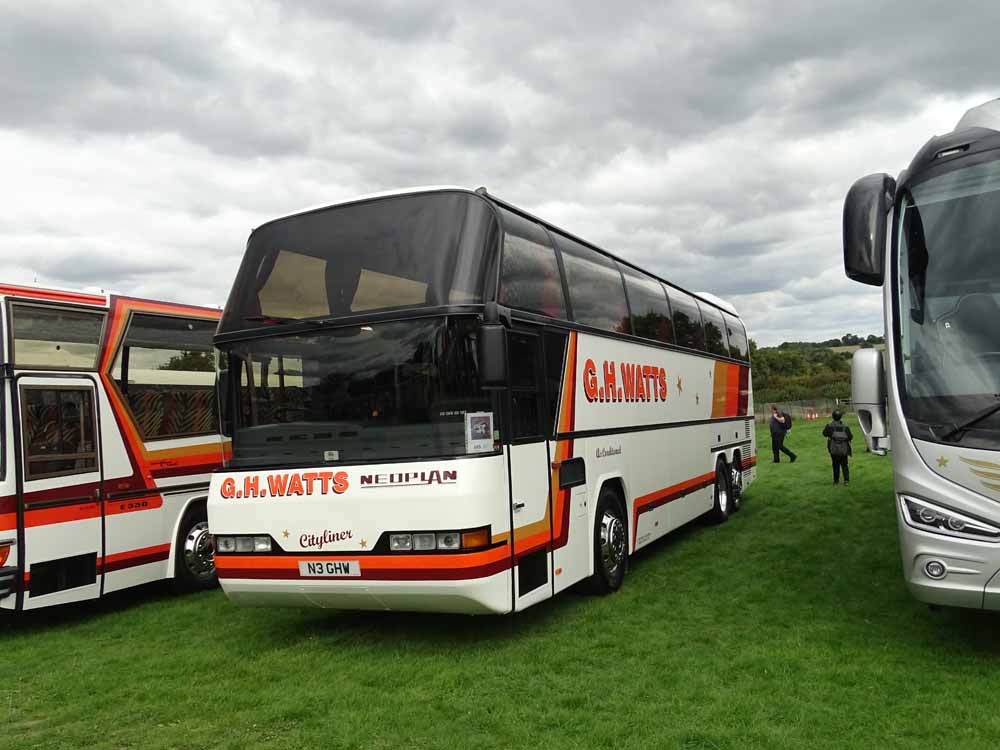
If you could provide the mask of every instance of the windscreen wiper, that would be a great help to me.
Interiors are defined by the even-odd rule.
[[[956,439],[970,427],[979,422],[1000,411],[1000,395],[996,394],[994,396],[998,403],[996,403],[967,420],[961,424],[955,426],[942,436],[941,439],[947,441],[955,437]]]

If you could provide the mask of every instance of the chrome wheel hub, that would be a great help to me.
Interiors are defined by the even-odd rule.
[[[625,529],[621,520],[609,511],[605,511],[602,517],[600,531],[602,560],[605,571],[609,576],[614,576],[623,563],[625,555]]]
[[[721,484],[717,479],[716,489],[716,493],[720,510],[724,512],[728,511],[729,507],[729,501],[728,492],[723,484]]]
[[[185,565],[190,574],[198,580],[203,581],[211,579],[215,572],[214,559],[214,554],[208,529],[207,521],[201,521],[190,528],[184,542],[183,552]]]
[[[731,472],[731,484],[734,500],[738,502],[742,495],[743,476],[741,469],[733,465]]]

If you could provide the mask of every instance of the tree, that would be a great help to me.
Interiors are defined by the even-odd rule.
[[[210,372],[214,372],[215,368],[215,363],[214,352],[210,351],[181,351],[179,354],[171,356],[169,360],[157,369],[164,370]]]

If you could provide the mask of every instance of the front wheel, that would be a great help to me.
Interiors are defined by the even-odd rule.
[[[200,503],[189,508],[182,519],[178,532],[178,538],[176,543],[174,588],[179,591],[206,590],[214,587],[219,583],[214,561],[214,551],[208,527],[207,511],[204,505]]]
[[[588,588],[594,593],[603,594],[612,593],[620,588],[625,576],[628,562],[627,545],[627,529],[620,499],[616,491],[609,487],[603,487],[599,496],[596,512],[594,534],[594,573],[589,582]]]
[[[714,489],[714,503],[709,515],[711,522],[718,524],[723,523],[728,520],[729,514],[732,510],[730,502],[731,496],[731,490],[729,478],[729,471],[724,460],[720,456],[716,466]]]

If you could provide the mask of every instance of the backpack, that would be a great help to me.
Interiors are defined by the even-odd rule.
[[[848,435],[847,428],[842,425],[833,425],[830,437],[829,449],[831,456],[838,457],[843,457],[849,455],[849,447],[850,441]]]
[[[785,419],[784,428],[786,432],[792,430],[792,417],[789,413],[785,412],[780,412]]]

